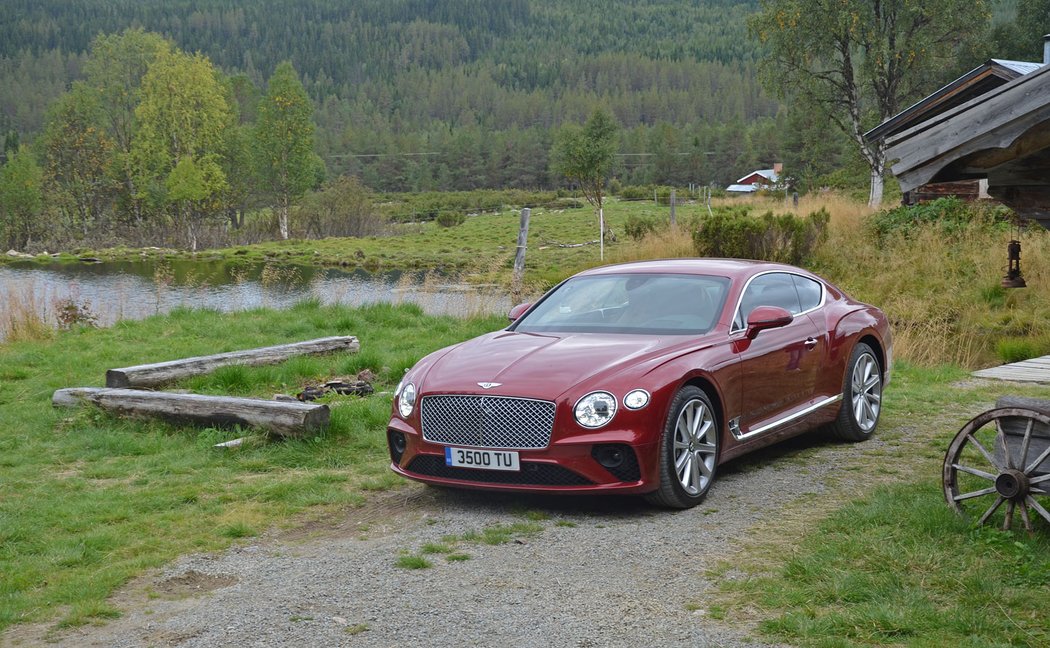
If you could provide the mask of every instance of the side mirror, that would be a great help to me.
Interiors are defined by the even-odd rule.
[[[753,339],[763,330],[782,327],[788,325],[793,321],[793,317],[791,313],[785,309],[774,306],[758,306],[752,310],[747,319],[746,338]]]
[[[508,319],[512,322],[516,321],[523,314],[533,305],[530,303],[523,303],[515,306],[509,311],[508,315]]]

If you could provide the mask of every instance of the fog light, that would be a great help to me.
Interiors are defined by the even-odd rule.
[[[616,468],[623,464],[625,456],[623,450],[617,446],[600,446],[595,449],[595,458],[604,468]]]
[[[390,453],[393,463],[399,464],[407,446],[407,441],[405,436],[401,431],[391,430],[388,435]]]

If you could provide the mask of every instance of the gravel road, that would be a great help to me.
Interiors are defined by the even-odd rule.
[[[108,646],[437,646],[763,646],[746,638],[746,629],[714,621],[706,611],[711,583],[707,572],[756,526],[771,523],[781,509],[803,495],[824,492],[832,475],[862,452],[877,451],[884,443],[877,438],[859,446],[831,442],[816,435],[809,435],[726,465],[705,502],[695,509],[679,512],[656,510],[633,498],[528,497],[426,488],[415,484],[374,497],[368,505],[292,532],[274,532],[220,554],[188,556],[129,585],[111,601],[125,614],[105,625],[58,631],[43,626],[17,628],[0,642],[10,645]],[[425,543],[533,518],[540,530],[518,534],[503,545],[461,540],[455,549],[470,559],[453,563],[440,554],[428,555],[432,568],[410,570],[395,566],[401,552],[418,554]]]

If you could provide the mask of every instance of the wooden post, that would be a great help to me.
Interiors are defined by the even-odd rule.
[[[325,405],[231,397],[121,389],[91,388],[71,388],[54,391],[52,402],[54,407],[67,407],[90,403],[106,410],[139,417],[170,419],[185,422],[212,425],[227,425],[238,424],[262,429],[284,436],[297,436],[326,427],[330,419],[330,409]]]
[[[670,195],[670,223],[672,227],[676,226],[676,190],[672,188]]]
[[[113,388],[131,388],[154,387],[183,378],[210,373],[220,367],[232,365],[258,365],[278,363],[294,356],[339,351],[350,353],[359,351],[360,345],[358,339],[352,336],[336,336],[307,341],[254,349],[170,361],[109,370],[106,374],[106,386]]]
[[[604,261],[604,239],[605,225],[604,218],[603,207],[599,207],[600,235],[600,260]]]
[[[528,233],[531,210],[530,208],[523,208],[521,212],[519,229],[515,259],[514,258],[512,293],[515,304],[520,303],[522,296]]]

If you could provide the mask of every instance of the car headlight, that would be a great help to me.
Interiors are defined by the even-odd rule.
[[[650,394],[646,391],[639,388],[628,393],[623,400],[625,407],[632,410],[637,410],[646,406],[650,399]]]
[[[398,400],[398,408],[402,417],[406,418],[410,416],[414,408],[416,401],[416,389],[413,383],[408,383],[401,388]]]
[[[589,394],[580,399],[576,404],[574,410],[575,419],[582,426],[588,428],[599,428],[611,421],[617,409],[617,402],[614,396],[608,392],[598,391]]]

